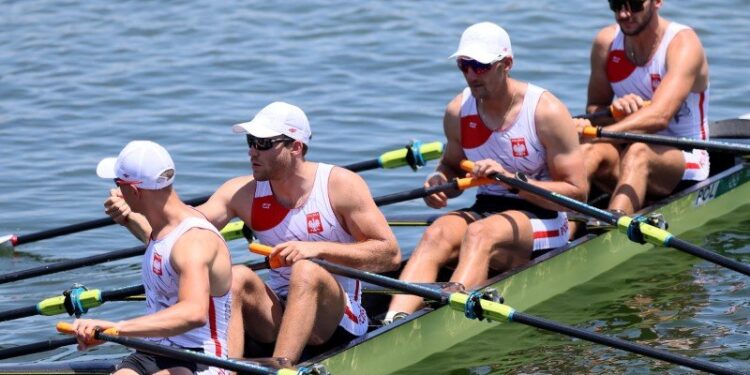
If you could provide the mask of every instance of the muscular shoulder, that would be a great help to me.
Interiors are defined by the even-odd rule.
[[[372,199],[368,186],[362,177],[356,173],[340,167],[334,167],[331,172],[329,179],[329,195],[332,206],[336,212],[339,208],[349,207],[353,205],[358,205]]]
[[[537,132],[544,143],[552,142],[560,137],[565,135],[566,137],[575,132],[575,128],[570,113],[565,105],[549,91],[545,91],[541,96],[535,112],[535,122]]]
[[[668,49],[668,59],[669,57],[669,52],[678,51],[682,53],[689,51],[690,54],[700,53],[701,57],[704,53],[702,44],[696,32],[692,28],[686,27],[685,29],[678,31],[670,43]]]
[[[212,197],[215,197],[229,203],[236,201],[238,199],[243,199],[241,200],[252,198],[255,188],[256,183],[252,175],[242,176],[233,178],[227,181],[219,187]]]
[[[453,140],[458,139],[459,134],[460,120],[460,115],[461,109],[463,102],[463,93],[460,93],[450,101],[446,107],[443,124],[445,133],[449,140]]]
[[[612,24],[601,29],[599,31],[596,35],[593,41],[593,45],[594,49],[603,50],[609,50],[610,47],[617,33],[618,28],[616,24]]]
[[[180,272],[180,268],[189,263],[194,264],[206,264],[210,262],[217,256],[220,251],[228,251],[224,242],[216,234],[209,230],[202,228],[193,228],[186,231],[175,243],[172,251],[171,260],[175,266],[177,272]]]

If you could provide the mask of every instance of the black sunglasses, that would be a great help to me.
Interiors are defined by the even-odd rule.
[[[285,135],[267,138],[258,138],[251,135],[246,135],[247,144],[249,148],[254,148],[259,151],[265,151],[270,149],[277,143],[289,143],[295,140]]]
[[[480,75],[484,74],[491,69],[493,63],[485,64],[472,59],[459,58],[456,60],[458,68],[465,74],[468,73],[468,69],[471,68],[475,74]]]
[[[613,12],[619,12],[624,7],[631,13],[637,13],[643,10],[644,6],[645,0],[608,0],[610,8]]]

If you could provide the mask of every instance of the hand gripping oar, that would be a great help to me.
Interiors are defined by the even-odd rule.
[[[442,154],[443,146],[442,142],[434,142],[423,144],[417,141],[412,141],[407,147],[386,152],[374,159],[350,164],[342,167],[356,172],[379,168],[397,168],[408,164],[414,171],[424,165],[426,161],[439,158]],[[107,217],[79,223],[22,235],[8,235],[0,236],[0,247],[13,247],[23,244],[102,227],[115,224],[111,218]],[[186,200],[186,204],[193,206],[199,205],[207,201],[210,195]]]
[[[495,174],[492,178],[520,190],[526,191],[541,197],[559,205],[617,226],[632,241],[644,244],[648,242],[658,246],[670,247],[701,258],[708,261],[728,268],[750,277],[750,267],[746,264],[733,260],[680,239],[665,230],[651,225],[644,221],[640,217],[634,218],[624,215],[620,215],[591,206],[568,197],[539,187],[518,179]],[[474,163],[465,159],[461,164],[461,168],[468,172],[473,170]]]
[[[0,312],[0,321],[6,321],[31,316],[39,315],[50,316],[65,313],[79,317],[90,309],[101,305],[105,302],[122,300],[128,297],[144,293],[144,287],[139,285],[112,290],[104,291],[97,289],[88,290],[84,287],[80,285],[74,285],[74,287],[64,292],[63,295],[45,299],[36,304],[29,306],[11,310]]]
[[[750,154],[750,145],[734,143],[673,137],[651,134],[639,134],[623,132],[614,132],[605,130],[601,126],[597,127],[584,127],[582,134],[585,138],[606,138],[660,145],[672,146],[683,150],[702,149],[710,151],[738,154]]]
[[[94,338],[96,340],[116,343],[145,352],[183,361],[188,361],[225,369],[242,373],[272,375],[272,374],[285,375],[308,374],[320,373],[320,365],[316,366],[317,369],[310,368],[290,369],[277,369],[264,366],[253,362],[245,361],[242,362],[226,358],[222,358],[212,355],[173,347],[159,344],[143,339],[121,336],[117,330],[111,328],[101,331],[95,331]],[[67,334],[73,334],[72,325],[65,322],[59,322],[56,327],[59,332]]]
[[[581,114],[572,117],[574,118],[587,119],[591,120],[604,117],[612,117],[615,121],[619,121],[627,117],[627,114],[617,109],[614,105],[610,105],[608,108],[596,112],[585,114]],[[651,101],[644,101],[643,106],[644,107],[651,105]]]
[[[3,275],[0,275],[0,284],[11,282],[54,273],[125,258],[141,255],[145,252],[145,245],[131,248],[117,250],[89,257],[59,262]],[[447,183],[426,188],[420,188],[398,193],[382,196],[374,199],[378,206],[386,205],[422,197],[432,194],[453,189],[463,189],[493,182],[492,179],[461,178]],[[241,237],[242,222],[233,222],[226,226],[222,233],[226,231],[225,238],[234,238]]]
[[[381,275],[359,270],[318,259],[308,259],[335,274],[352,278],[383,287],[401,291],[445,304],[449,304],[453,309],[464,312],[467,318],[480,320],[485,319],[496,321],[510,321],[524,324],[545,330],[559,333],[661,360],[699,370],[720,374],[735,374],[738,372],[715,365],[711,363],[682,356],[612,337],[569,326],[517,311],[510,306],[481,298],[481,292],[474,292],[470,294],[460,293],[450,293],[442,290],[395,279]],[[271,247],[254,243],[251,247],[251,251],[268,256],[273,251]],[[278,267],[279,261],[272,258],[268,262],[272,268]]]

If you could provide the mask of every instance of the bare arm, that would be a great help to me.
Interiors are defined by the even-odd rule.
[[[178,335],[192,329],[205,325],[208,319],[209,302],[211,294],[209,269],[217,255],[219,246],[224,246],[216,235],[206,230],[196,228],[190,230],[180,237],[173,247],[170,261],[175,270],[179,275],[179,294],[177,303],[152,315],[146,315],[121,322],[116,325],[121,335],[144,337],[165,337]],[[228,291],[232,273],[228,271],[226,277],[226,283],[224,292]]]
[[[549,92],[545,92],[540,99],[535,114],[535,118],[537,133],[546,150],[547,156],[547,164],[552,180],[547,181],[528,180],[533,184],[540,187],[577,200],[585,202],[589,188],[577,134],[569,112],[561,102]],[[521,191],[520,195],[525,199],[545,208],[556,210],[567,210],[533,194]]]
[[[331,173],[329,184],[329,195],[332,208],[339,221],[356,242],[352,243],[341,243],[324,241],[314,242],[291,241],[277,245],[271,256],[278,256],[286,266],[301,259],[313,257],[368,271],[379,272],[389,271],[398,268],[401,258],[400,250],[394,235],[381,211],[377,208],[366,184],[360,176],[350,171],[336,167]]]
[[[606,63],[610,47],[616,32],[616,27],[612,25],[601,30],[596,36],[593,43],[590,58],[590,67],[591,71],[588,86],[587,113],[592,113],[606,109],[611,105],[614,94],[608,79],[606,71]],[[614,120],[610,118],[608,119],[604,118],[598,124],[608,124]]]
[[[210,290],[210,280],[209,269],[219,256],[219,251],[226,251],[225,270],[221,278],[223,282],[217,295],[228,292],[231,284],[231,263],[228,259],[228,251],[223,242],[213,233],[200,229],[192,229],[184,234],[174,245],[170,261],[179,276],[179,293],[177,303],[152,315],[146,315],[117,323],[102,320],[86,319],[75,320],[73,327],[79,339],[79,348],[86,348],[84,341],[92,337],[95,329],[117,328],[119,335],[143,337],[165,337],[177,335],[206,324],[208,317]]]
[[[429,176],[424,185],[427,187],[443,184],[455,178],[465,176],[465,172],[460,169],[460,162],[466,157],[461,145],[460,132],[460,110],[462,98],[460,93],[450,102],[446,108],[443,122],[443,126],[447,141],[444,151],[435,172]],[[424,199],[428,206],[439,209],[445,207],[449,198],[454,198],[460,195],[463,191],[456,189],[430,195]]]
[[[241,176],[232,179],[226,182],[218,188],[216,192],[203,204],[196,208],[217,228],[221,229],[231,220],[236,217],[240,217],[247,221],[249,218],[255,186],[254,180],[252,176]]]
[[[670,121],[675,115],[691,91],[697,92],[705,90],[708,84],[708,67],[704,51],[699,39],[693,30],[683,30],[677,34],[670,44],[667,53],[667,72],[656,90],[649,106],[644,107],[617,123],[610,126],[607,130],[616,131],[639,132],[651,133],[659,131],[667,128]]]

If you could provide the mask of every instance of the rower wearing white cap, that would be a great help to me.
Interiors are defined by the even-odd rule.
[[[494,23],[482,22],[468,27],[461,37],[458,50],[452,55],[468,86],[449,103],[446,109],[443,125],[447,140],[445,151],[436,171],[428,177],[425,186],[434,186],[465,175],[458,164],[464,159],[475,161],[474,176],[485,176],[495,173],[527,180],[532,184],[575,199],[585,200],[588,188],[575,127],[565,106],[549,92],[537,86],[509,78],[514,59],[509,36],[505,30]],[[529,193],[513,190],[502,184],[480,186],[475,204],[469,208],[449,213],[436,220],[426,231],[401,275],[402,280],[414,282],[434,282],[442,265],[458,262],[451,281],[458,282],[469,288],[476,286],[487,279],[489,270],[502,271],[522,265],[529,261],[532,251],[564,246],[568,238],[566,215],[556,206]],[[406,295],[394,296],[386,318],[387,322],[399,313],[411,313],[420,307],[422,298]],[[434,208],[444,208],[449,198],[459,196],[460,191],[432,195],[425,198],[427,205]]]
[[[147,315],[115,323],[101,320],[79,319],[73,323],[82,349],[86,348],[86,343],[93,335],[95,329],[115,328],[120,336],[146,337],[162,344],[206,353],[220,357],[227,357],[227,330],[231,305],[232,264],[229,251],[220,233],[198,212],[181,201],[172,186],[175,176],[174,162],[165,148],[151,141],[131,141],[117,157],[103,159],[97,166],[97,173],[101,178],[113,179],[119,188],[111,191],[146,221],[150,230],[146,238],[148,243],[142,266],[142,275],[147,303]],[[142,352],[135,352],[118,365],[116,374],[150,374],[167,370],[171,373],[188,371],[203,374],[222,374],[224,370]]]
[[[273,356],[287,358],[294,364],[298,361],[306,345],[319,346],[325,343],[344,343],[367,332],[368,317],[361,303],[361,286],[359,281],[333,275],[307,258],[318,258],[369,271],[385,271],[395,269],[400,264],[400,252],[395,237],[374,201],[364,180],[353,172],[326,164],[307,161],[305,156],[311,136],[309,121],[300,108],[283,102],[274,102],[264,108],[249,122],[234,125],[233,132],[246,135],[253,175],[234,178],[223,184],[199,210],[217,227],[222,227],[235,217],[242,219],[262,243],[274,246],[273,257],[279,258],[285,267],[271,272],[267,285],[254,273],[245,266],[233,267],[233,300],[228,352],[233,358],[244,354],[244,334],[267,347],[273,347]],[[125,223],[122,213],[127,213],[127,209],[114,199],[107,204],[114,219]],[[261,356],[267,353],[248,353],[253,356]],[[141,220],[134,218],[127,223]]]

